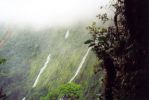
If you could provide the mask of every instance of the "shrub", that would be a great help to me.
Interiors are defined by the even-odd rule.
[[[82,90],[81,86],[75,83],[68,83],[63,85],[62,85],[54,90],[48,93],[48,95],[44,97],[41,97],[41,100],[57,100],[61,98],[65,99],[74,100],[81,98],[80,97],[80,93],[81,95]]]

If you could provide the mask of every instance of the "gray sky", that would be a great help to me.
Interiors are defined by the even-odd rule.
[[[19,23],[26,23],[40,25],[52,24],[65,23],[71,23],[77,20],[86,19],[86,18],[95,17],[96,14],[98,13],[99,9],[100,6],[105,5],[110,1],[108,0],[0,0],[0,22]]]

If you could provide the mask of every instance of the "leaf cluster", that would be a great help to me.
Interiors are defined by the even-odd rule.
[[[57,100],[61,98],[66,98],[71,100],[72,99],[76,99],[80,98],[80,93],[81,95],[82,90],[81,86],[75,83],[69,83],[62,85],[56,89],[50,92],[49,93],[47,96],[41,98],[41,100]]]
[[[108,56],[114,60],[117,65],[120,64],[122,64],[122,62],[127,62],[123,60],[127,60],[124,58],[130,53],[130,49],[132,49],[133,45],[132,46],[127,45],[128,43],[129,37],[130,39],[130,35],[129,33],[125,27],[125,21],[124,17],[122,13],[123,13],[122,8],[123,10],[123,6],[119,5],[119,1],[117,4],[113,5],[114,6],[116,10],[114,18],[113,18],[115,22],[114,25],[108,26],[110,27],[102,27],[105,25],[103,25],[99,26],[96,22],[93,22],[92,25],[88,26],[87,29],[88,29],[90,34],[91,34],[92,38],[88,39],[90,40],[85,41],[85,44],[89,44],[89,47],[92,47],[92,49],[96,54],[99,59],[103,59]],[[97,16],[99,20],[101,20],[103,23],[104,24],[107,22],[108,22],[109,18],[108,18],[106,13],[102,15],[100,14]]]

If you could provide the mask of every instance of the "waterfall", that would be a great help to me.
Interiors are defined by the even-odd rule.
[[[67,30],[67,32],[65,34],[65,39],[67,39],[69,35],[69,30]]]
[[[50,60],[51,55],[50,53],[47,57],[46,62],[45,62],[43,67],[41,68],[39,73],[32,87],[34,88],[34,86],[35,88],[37,84],[41,75],[44,71],[48,64]],[[25,100],[26,98],[27,97],[23,97],[22,100]]]
[[[49,54],[46,60],[46,62],[45,62],[43,67],[41,68],[39,73],[32,87],[34,87],[32,88],[36,87],[37,84],[41,75],[44,71],[48,64],[50,60],[50,56],[52,55]]]
[[[84,63],[85,62],[88,55],[91,49],[92,48],[89,48],[84,56],[81,61],[79,65],[77,70],[74,75],[70,80],[69,83],[73,81],[79,73]]]
[[[26,98],[25,97],[21,100],[25,100]]]

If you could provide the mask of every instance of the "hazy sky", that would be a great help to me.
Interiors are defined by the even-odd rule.
[[[87,18],[92,17],[96,15],[98,11],[100,6],[103,5],[107,4],[109,0],[0,0],[0,22],[6,22],[19,23],[23,23],[38,24],[42,25],[47,24],[51,24],[56,23],[54,24],[61,23],[68,23],[73,22],[77,20],[81,20]]]

